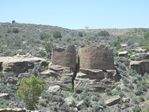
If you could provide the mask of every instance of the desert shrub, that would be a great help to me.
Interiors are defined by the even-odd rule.
[[[105,90],[107,94],[108,95],[112,95],[112,92],[110,88],[106,88],[106,90]]]
[[[0,102],[0,108],[8,108],[9,105],[3,101],[4,102]]]
[[[138,106],[136,106],[131,110],[134,112],[141,112],[141,108],[137,105]]]
[[[141,90],[139,91],[146,91],[149,87],[148,83],[144,80],[142,81],[141,81],[137,84],[137,88]]]
[[[149,44],[146,44],[142,47],[145,49],[149,50]]]
[[[42,57],[46,57],[47,56],[47,52],[44,50],[40,50],[39,52],[39,56]]]
[[[46,52],[50,53],[52,51],[52,47],[53,47],[52,43],[48,42],[46,42],[44,43],[44,47],[46,51]]]
[[[14,33],[19,33],[19,29],[17,28],[13,28],[12,31]]]
[[[40,39],[43,40],[47,40],[51,37],[50,36],[49,34],[44,32],[45,33],[41,33],[40,35]]]
[[[105,36],[110,36],[109,32],[105,31],[101,31],[96,35],[98,36],[102,36],[107,37]]]
[[[138,98],[139,102],[141,102],[145,101],[144,97],[143,96],[139,96]]]
[[[44,89],[44,81],[38,77],[34,76],[33,76],[29,78],[23,78],[20,83],[20,85],[17,91],[17,95],[22,99],[23,99],[26,104],[27,108],[33,110],[35,108],[36,104],[38,101],[38,97],[40,96]]]
[[[116,37],[118,38],[112,42],[112,46],[116,48],[116,49],[120,49],[121,48],[121,44],[122,40],[120,37]]]
[[[135,104],[139,104],[139,101],[137,99],[135,95],[133,96],[132,97],[132,102]]]
[[[53,36],[55,39],[62,38],[61,32],[57,31],[55,31],[54,33],[53,31]]]
[[[145,108],[143,112],[149,112],[149,107],[148,107],[146,108]]]
[[[83,37],[84,36],[83,32],[78,32],[79,37]]]
[[[0,53],[4,52],[3,51],[3,49],[0,45]]]
[[[144,35],[144,39],[149,39],[149,32],[145,32]]]

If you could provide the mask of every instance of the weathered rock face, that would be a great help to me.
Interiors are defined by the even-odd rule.
[[[56,86],[50,86],[47,91],[50,93],[56,93],[60,91],[61,89],[59,85],[54,85]]]
[[[87,69],[85,70],[84,68],[83,70],[79,70],[83,73],[78,73],[77,76],[77,78],[86,78],[93,79],[100,80],[104,78],[104,72],[102,70],[96,69]],[[84,74],[84,75],[83,76],[83,74]]]
[[[149,60],[143,60],[141,61],[134,61],[130,62],[130,67],[135,70],[137,71],[135,72],[138,72],[140,74],[149,73]]]
[[[105,101],[105,104],[109,106],[116,104],[120,101],[121,97],[118,95],[116,96],[114,96]]]
[[[118,73],[117,75],[116,70],[106,70],[106,72],[103,71],[98,69],[82,69],[84,70],[80,70],[82,71],[78,73],[75,80],[75,88],[78,92],[79,91],[86,89],[90,91],[104,92],[106,88],[106,87],[119,80]]]
[[[0,109],[0,112],[26,112],[26,110],[21,108],[2,108],[4,109]]]
[[[60,65],[50,65],[49,68],[50,69],[43,72],[41,72],[41,76],[47,80],[48,80],[47,84],[48,82],[50,86],[59,85],[63,90],[67,89],[71,89],[72,87],[72,81],[73,73],[70,68],[71,67],[64,67]]]
[[[128,55],[128,51],[120,51],[122,52],[118,52],[118,54],[121,58],[122,57],[124,56],[124,57]]]
[[[0,93],[0,98],[8,98],[9,96],[9,94],[7,93]]]
[[[83,69],[113,69],[114,67],[114,58],[112,50],[107,47],[103,45],[99,46],[101,47],[87,47],[81,48],[79,49],[80,63],[80,68]]]
[[[29,70],[29,69],[33,69],[34,68],[34,64],[38,62],[39,63],[41,63],[41,65],[46,65],[47,63],[48,62],[44,59],[36,57],[27,57],[21,56],[17,57],[19,56],[15,56],[13,57],[0,57],[1,70],[5,72],[10,72],[19,73],[23,73]]]
[[[73,71],[75,69],[76,59],[76,51],[75,46],[68,46],[66,49],[62,48],[54,48],[52,52],[52,63],[55,65],[61,65],[65,67],[70,67]]]

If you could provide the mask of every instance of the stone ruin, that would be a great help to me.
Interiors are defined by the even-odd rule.
[[[73,72],[75,70],[76,60],[76,50],[75,46],[71,45],[73,46],[69,46],[65,49],[66,48],[53,48],[52,53],[52,64],[56,65],[60,65],[66,67],[70,67],[72,70]]]
[[[80,64],[80,68],[83,69],[99,69],[103,70],[102,69],[106,70],[109,69],[113,69],[114,67],[114,58],[112,50],[107,47],[103,45],[99,46],[101,47],[84,47],[79,49]]]
[[[84,47],[79,49],[79,53],[80,65],[80,71],[77,75],[75,81],[75,89],[78,90],[79,90],[78,87],[81,90],[86,89],[93,91],[97,91],[104,92],[104,91],[106,87],[105,82],[106,84],[110,84],[114,81],[116,81],[120,78],[117,77],[117,73],[115,69],[114,68],[114,60],[113,51],[106,46],[104,45],[102,45],[98,47],[91,47],[93,46],[88,47]]]
[[[58,77],[55,82],[55,83],[60,85],[65,84],[73,85],[72,84],[74,81],[74,88],[77,89],[82,87],[83,88],[90,88],[90,90],[96,90],[98,91],[103,90],[106,88],[100,83],[102,79],[106,83],[110,84],[113,82],[111,81],[116,81],[118,80],[116,71],[114,68],[114,60],[113,51],[106,46],[104,45],[102,45],[98,47],[84,47],[79,49],[77,54],[76,49],[74,46],[69,46],[66,48],[54,48],[52,52],[52,63],[49,67],[51,73]],[[75,69],[79,67],[80,69],[79,73],[77,73],[78,71],[79,70]],[[79,63],[77,63],[78,59],[77,57],[79,57]],[[75,79],[72,78],[76,77],[75,78]]]
[[[69,46],[66,48],[53,48],[52,53],[52,64],[49,64],[48,70],[40,72],[41,77],[46,78],[48,79],[48,83],[51,85],[59,85],[67,88],[67,87],[71,88],[73,84],[74,83],[75,83],[75,87],[80,87],[87,88],[83,85],[85,84],[88,88],[90,88],[93,90],[97,88],[98,89],[96,90],[103,89],[103,86],[100,86],[101,79],[102,80],[106,78],[111,80],[110,81],[107,83],[111,83],[111,81],[116,80],[117,76],[116,72],[114,69],[114,59],[113,55],[112,50],[107,47],[102,45],[103,46],[97,47],[88,47],[80,48],[78,52],[78,54],[75,47],[76,46]],[[47,65],[47,60],[41,58],[35,57],[34,57],[14,56],[16,57],[1,57],[0,60],[0,70],[6,72],[13,72],[18,74],[27,72],[29,69],[33,69],[35,63],[42,63],[42,65]],[[80,68],[79,74],[78,72],[77,74],[79,66]],[[76,57],[79,57],[79,61],[77,64],[78,58]]]
[[[66,48],[59,48],[57,47],[53,48],[52,53],[52,54],[51,58],[52,62],[49,66],[50,74],[52,73],[53,75],[50,77],[53,78],[50,82],[49,81],[50,85],[59,85],[67,88],[72,87],[72,82],[73,72],[75,71],[76,65],[76,57],[77,55],[75,46],[71,45]],[[53,81],[54,79],[54,83]]]

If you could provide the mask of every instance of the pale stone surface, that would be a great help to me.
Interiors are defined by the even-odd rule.
[[[56,86],[51,86],[48,88],[48,92],[51,93],[56,93],[61,90],[61,87],[58,85],[54,85]]]
[[[29,70],[27,69],[33,69],[34,67],[34,63],[41,63],[41,65],[46,65],[48,63],[47,60],[43,59],[44,58],[34,57],[18,56],[14,56],[12,57],[0,57],[1,70],[3,70],[5,72],[10,72],[19,73],[23,73],[27,71]]]
[[[2,97],[6,97],[10,95],[7,93],[0,93],[0,99]]]
[[[121,97],[119,95],[115,95],[117,96],[114,96],[105,101],[105,104],[109,106],[116,104],[120,101]]]
[[[65,102],[68,106],[72,106],[76,104],[74,103],[76,103],[74,98],[71,96],[66,98],[65,98],[64,102],[65,100]]]
[[[127,56],[128,55],[128,51],[122,51],[117,53],[119,54],[117,55],[122,56]]]
[[[0,112],[26,112],[26,110],[22,108],[2,108],[1,110],[0,108]]]

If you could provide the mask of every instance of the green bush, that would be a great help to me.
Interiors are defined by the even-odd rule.
[[[83,32],[78,32],[79,37],[83,37],[84,36]]]
[[[144,35],[144,39],[149,39],[149,32],[145,32]]]
[[[55,39],[62,38],[61,32],[57,31],[55,31],[54,33],[53,31],[53,36]]]
[[[145,108],[143,112],[149,112],[149,107],[148,107],[146,108]]]
[[[107,37],[105,36],[110,36],[109,32],[105,31],[101,31],[96,35],[98,36],[102,36]]]
[[[135,106],[132,110],[134,112],[141,112],[141,108],[139,106]]]
[[[40,35],[40,39],[43,40],[48,40],[50,37],[51,36],[47,33],[41,33]]]
[[[149,44],[145,44],[143,47],[144,49],[149,50]]]
[[[40,57],[46,57],[47,56],[47,52],[45,50],[41,50],[38,52]]]
[[[53,43],[47,42],[45,44],[44,42],[44,47],[46,51],[46,52],[51,53],[53,45],[51,44]]]
[[[17,95],[22,99],[23,99],[26,104],[27,108],[31,110],[35,109],[36,104],[38,101],[38,97],[40,96],[44,89],[44,81],[41,79],[35,76],[30,77],[32,78],[24,78],[22,79],[19,87],[17,91]]]
[[[17,28],[13,28],[12,31],[14,33],[19,33],[19,29]]]

